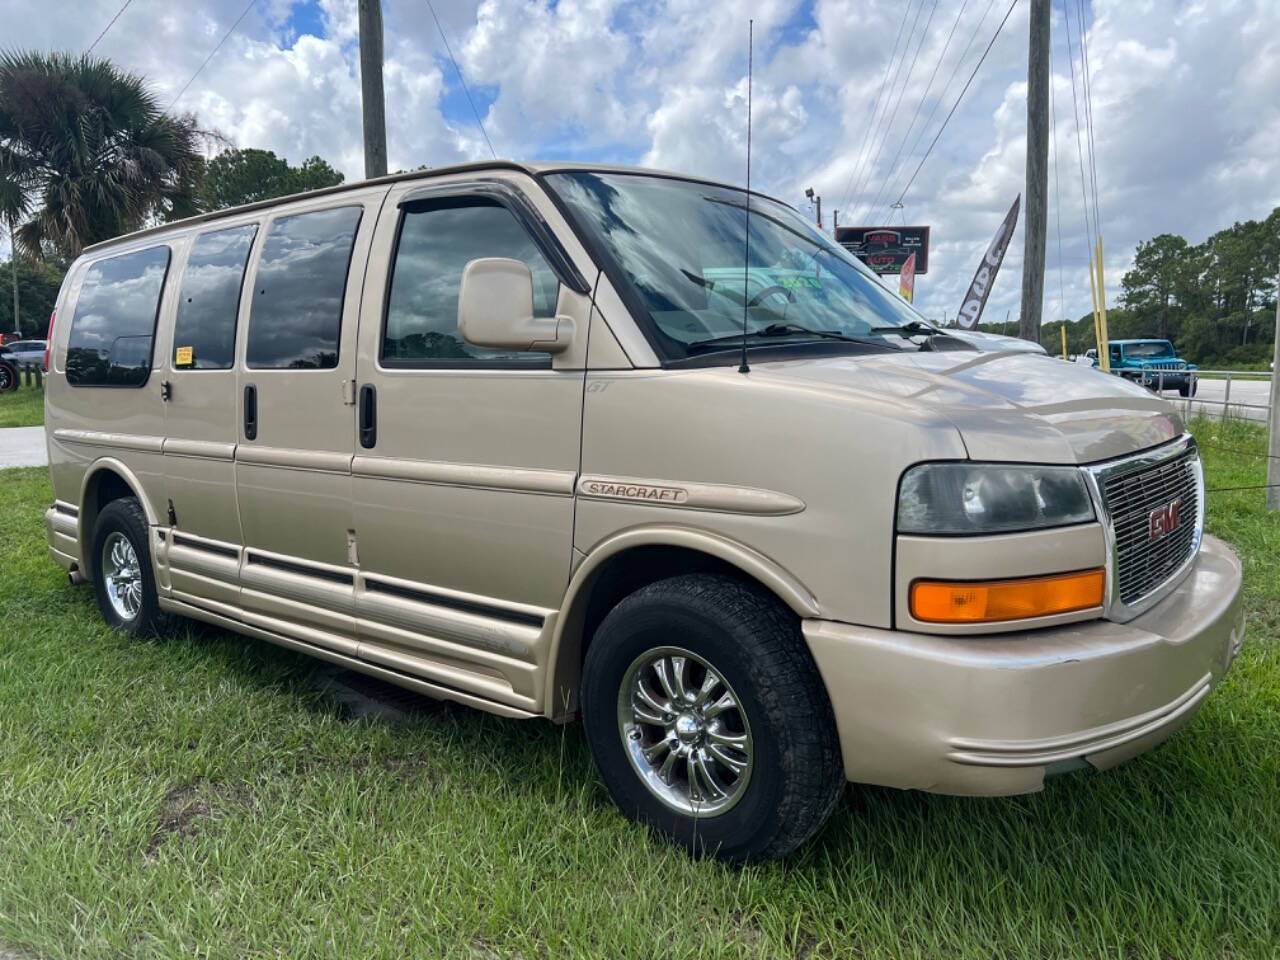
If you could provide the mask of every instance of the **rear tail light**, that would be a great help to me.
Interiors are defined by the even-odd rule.
[[[44,370],[47,374],[50,368],[50,352],[52,347],[53,341],[54,328],[56,320],[56,307],[51,313],[46,338],[46,349],[44,357]]]

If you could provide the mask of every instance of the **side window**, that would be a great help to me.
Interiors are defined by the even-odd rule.
[[[1121,348],[1118,346],[1112,346],[1110,349],[1110,359],[1113,364],[1120,363],[1122,360]]]
[[[267,235],[257,267],[247,343],[247,365],[252,368],[323,369],[337,367],[343,303],[351,255],[362,208],[353,206],[324,210],[280,218],[273,222]]]
[[[99,261],[89,266],[78,298],[69,336],[66,369],[67,381],[74,386],[142,387],[146,382],[151,368],[152,346],[162,292],[170,258],[168,245],[149,248]]]
[[[183,273],[174,337],[174,368],[179,369],[229,369],[233,364],[236,326],[245,266],[258,226],[251,224],[202,234],[195,241]]]
[[[530,237],[510,211],[491,201],[467,198],[404,211],[392,271],[381,353],[382,362],[388,366],[429,366],[476,363],[483,365],[496,363],[544,366],[550,362],[548,353],[513,352],[474,346],[462,340],[457,327],[458,302],[462,272],[469,260],[486,257],[503,257],[521,260],[531,268],[534,286],[534,315],[554,316],[560,283]]]

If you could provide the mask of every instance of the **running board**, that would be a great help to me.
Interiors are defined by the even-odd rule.
[[[433,698],[455,702],[501,716],[516,719],[533,719],[541,715],[470,694],[450,687],[428,681],[394,669],[377,665],[330,649],[255,626],[183,601],[160,596],[159,603],[161,609],[212,624],[231,631],[259,639],[339,665],[409,689]]]

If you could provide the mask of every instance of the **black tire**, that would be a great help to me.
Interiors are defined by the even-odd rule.
[[[19,384],[19,377],[16,367],[12,364],[6,361],[0,360],[0,394],[7,393],[17,389]]]
[[[678,576],[648,585],[625,598],[604,618],[590,645],[584,666],[581,702],[587,738],[602,780],[624,814],[699,855],[707,854],[730,862],[766,861],[786,855],[818,832],[836,806],[845,781],[832,706],[794,615],[763,589],[718,573]],[[734,803],[718,815],[697,817],[669,806],[652,791],[636,770],[619,720],[620,694],[633,666],[649,653],[675,645],[695,655],[716,671],[736,695],[751,736],[751,771]]]
[[[1197,380],[1191,380],[1179,386],[1179,394],[1183,397],[1187,398],[1196,396],[1198,384]]]
[[[113,500],[100,512],[95,525],[92,541],[92,551],[88,559],[98,605],[103,618],[113,629],[131,636],[140,637],[166,633],[171,624],[171,618],[160,610],[150,550],[149,527],[145,513],[137,498],[130,497]],[[140,599],[136,613],[131,617],[123,615],[112,602],[104,573],[104,548],[113,534],[121,534],[133,549],[137,562]]]

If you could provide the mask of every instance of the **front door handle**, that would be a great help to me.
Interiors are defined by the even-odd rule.
[[[256,439],[258,429],[257,406],[257,397],[256,386],[248,383],[244,388],[243,406],[244,418],[244,438],[251,441]]]
[[[360,388],[358,414],[360,443],[365,449],[373,448],[376,443],[376,391],[373,384],[365,384]]]

